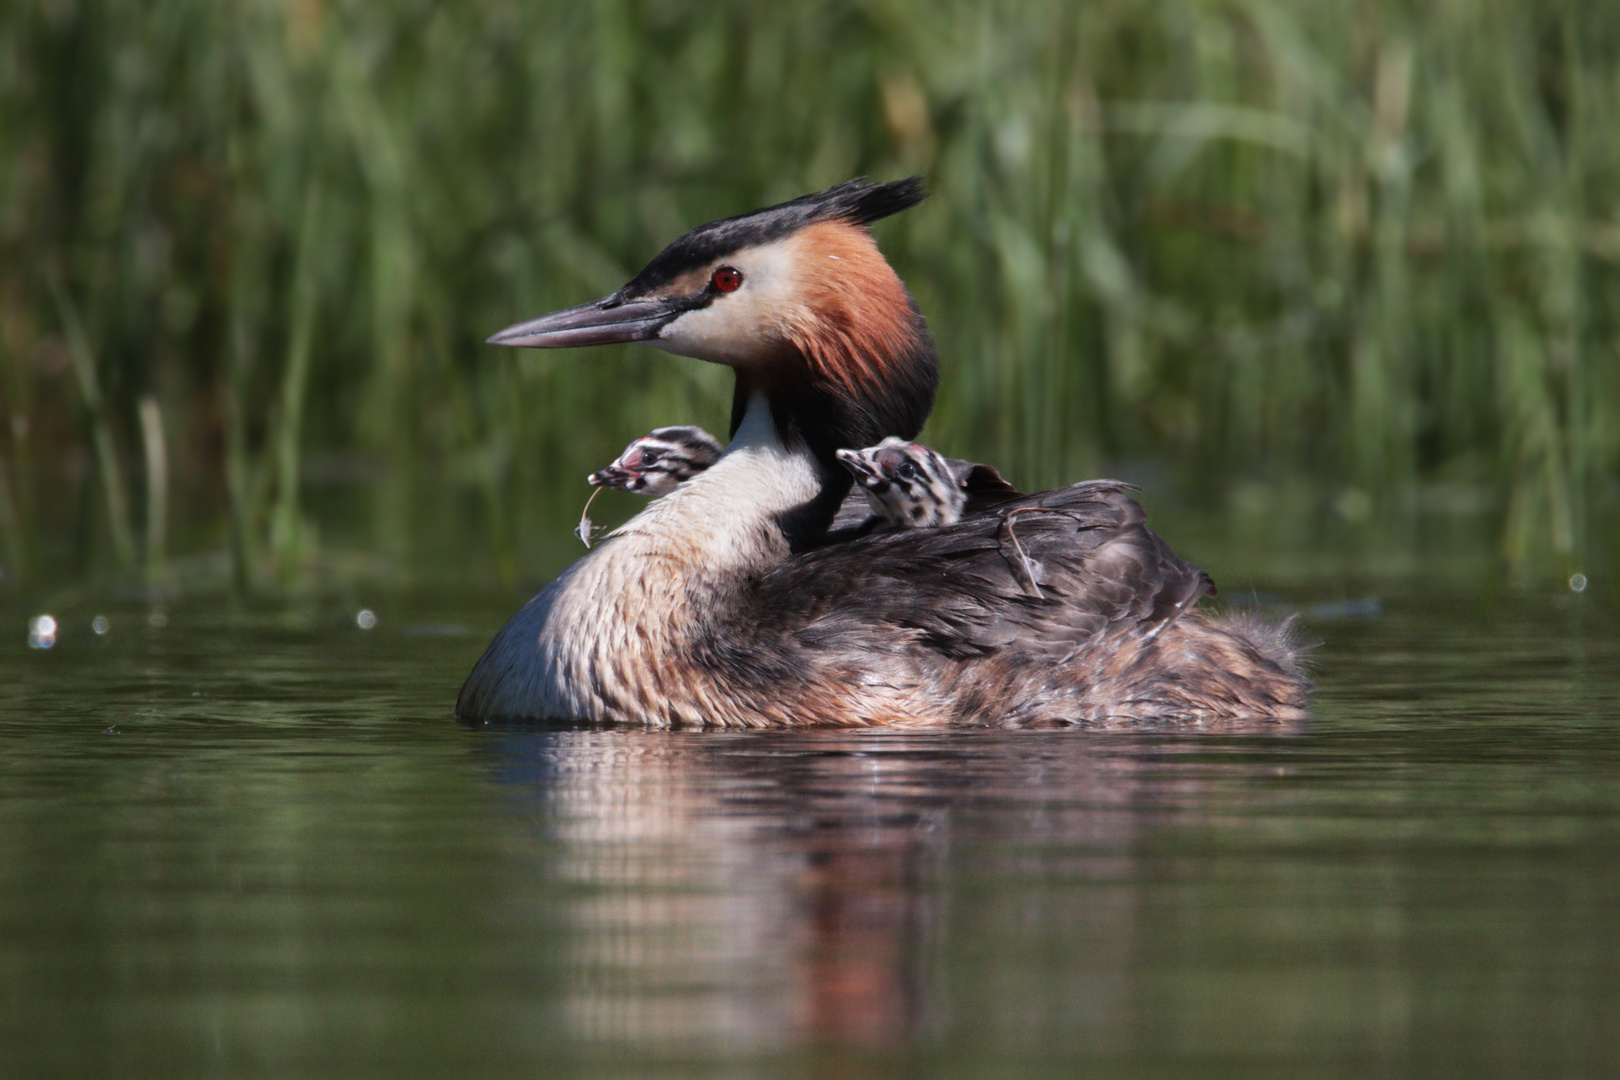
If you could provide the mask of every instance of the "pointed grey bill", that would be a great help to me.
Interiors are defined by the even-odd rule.
[[[490,344],[531,348],[564,348],[644,341],[656,338],[660,328],[688,308],[678,299],[622,300],[615,294],[602,299],[551,313],[504,329],[485,340]]]

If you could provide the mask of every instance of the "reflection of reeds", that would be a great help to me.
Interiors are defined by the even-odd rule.
[[[114,557],[128,565],[135,548],[113,469],[142,393],[157,391],[174,458],[224,474],[239,581],[262,552],[286,575],[299,565],[301,450],[350,451],[382,466],[371,511],[377,549],[404,555],[427,475],[469,485],[508,576],[567,481],[655,422],[723,417],[723,373],[669,360],[492,356],[477,343],[505,322],[609,290],[684,226],[856,174],[927,173],[934,201],[880,232],[931,319],[947,359],[947,380],[929,436],[955,452],[994,459],[1030,487],[1089,474],[1124,456],[1184,460],[1209,481],[1237,471],[1313,481],[1374,518],[1400,518],[1425,481],[1488,489],[1511,561],[1567,569],[1589,558],[1595,495],[1620,466],[1620,106],[1620,7],[1488,0],[1466,5],[1102,0],[1091,4],[716,5],[693,12],[613,2],[449,5],[422,17],[395,6],[174,2],[42,13],[25,4],[0,11],[0,48],[21,73],[1,83],[0,256],[0,301],[21,366],[48,349],[62,317],[32,268],[60,264],[63,296],[94,297],[95,350],[66,332],[75,372],[95,376],[106,402],[84,439],[102,473]],[[0,490],[0,544],[24,544],[28,501],[8,519]]]

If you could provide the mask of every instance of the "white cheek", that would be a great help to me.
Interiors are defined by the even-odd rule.
[[[735,263],[743,275],[744,285],[734,293],[718,296],[706,307],[685,313],[664,327],[652,345],[672,353],[740,367],[759,360],[773,352],[775,346],[787,337],[786,313],[795,309],[798,295],[797,251],[793,237],[740,254]]]
[[[767,351],[771,343],[779,338],[781,332],[766,317],[759,304],[749,302],[753,299],[740,292],[717,299],[707,307],[686,313],[664,327],[656,341],[650,343],[669,352],[733,366],[744,366]]]

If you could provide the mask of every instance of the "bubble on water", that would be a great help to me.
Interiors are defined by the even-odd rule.
[[[377,623],[377,617],[370,609],[361,609],[356,616],[356,623],[359,628],[363,630],[369,630],[374,628]]]
[[[1588,584],[1587,576],[1581,573],[1576,573],[1570,577],[1568,584],[1571,591],[1578,593],[1584,592]]]
[[[28,644],[30,648],[41,649],[51,649],[57,642],[58,625],[57,620],[49,614],[41,614],[31,619],[29,623]]]
[[[98,615],[93,618],[91,625],[93,632],[98,636],[106,635],[110,628],[110,622],[104,615]]]

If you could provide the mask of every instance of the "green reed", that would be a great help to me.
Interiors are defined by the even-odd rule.
[[[137,535],[179,553],[229,548],[239,583],[300,580],[323,542],[300,480],[314,459],[351,458],[370,481],[363,548],[408,566],[425,497],[448,485],[488,546],[476,555],[513,577],[578,492],[577,475],[656,422],[725,420],[724,372],[649,356],[499,356],[480,341],[505,323],[608,291],[686,226],[857,175],[927,175],[934,197],[879,233],[931,320],[948,367],[929,437],[954,452],[993,459],[1026,485],[1056,483],[1137,458],[1171,462],[1200,491],[1256,476],[1269,491],[1320,490],[1304,511],[1399,542],[1418,510],[1465,504],[1496,533],[1507,565],[1564,574],[1605,561],[1592,546],[1620,464],[1620,8],[1595,2],[1180,0],[756,4],[592,0],[564,3],[288,0],[25,0],[0,9],[0,391],[12,432],[0,476],[0,549],[16,573],[49,534],[88,528],[116,565],[134,564]],[[105,508],[37,507],[26,494],[57,463],[92,458]],[[166,448],[174,477],[148,476],[151,447]]]

